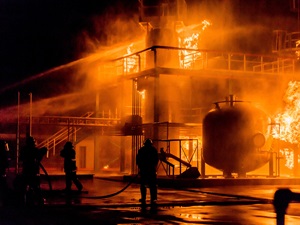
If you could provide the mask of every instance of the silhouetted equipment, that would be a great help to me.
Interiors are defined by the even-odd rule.
[[[275,209],[276,215],[276,224],[279,225],[284,225],[285,221],[285,217],[286,211],[290,202],[295,201],[300,202],[300,193],[295,193],[291,191],[292,190],[286,188],[282,188],[277,190],[274,195],[274,199],[273,204]]]
[[[182,164],[187,167],[187,170],[175,177],[180,178],[197,178],[201,175],[197,167],[191,167],[193,166],[189,163],[170,153],[164,151],[162,147],[160,150],[159,157],[160,161],[166,164],[168,168],[167,171],[169,171],[172,167],[172,174],[174,177],[174,164],[172,164],[169,160],[170,158]]]
[[[267,163],[270,159],[270,155],[269,151],[272,138],[269,128],[269,118],[265,113],[248,102],[238,101],[234,100],[232,95],[230,98],[225,101],[215,103],[216,108],[212,110],[204,117],[203,124],[203,156],[205,163],[222,171],[223,171],[225,177],[230,177],[232,173],[237,173],[241,177],[246,175],[246,173],[257,169]],[[219,105],[223,103],[223,108]]]
[[[125,118],[125,123],[122,129],[123,136],[124,135],[141,135],[143,134],[142,129],[142,117],[138,115],[133,115]]]
[[[196,178],[200,177],[201,174],[200,173],[197,167],[191,167],[189,168],[185,171],[176,177],[179,178],[192,178],[196,179]]]

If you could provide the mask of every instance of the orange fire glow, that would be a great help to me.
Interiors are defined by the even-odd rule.
[[[285,166],[290,169],[293,169],[294,167],[294,154],[293,150],[292,150],[288,148],[282,148],[281,150],[280,148],[280,153],[285,159]]]
[[[194,62],[201,58],[202,55],[201,52],[189,50],[183,50],[179,52],[180,66],[182,68],[190,68],[193,66]],[[198,48],[199,39],[201,32],[202,31],[199,31],[194,33],[190,36],[182,39],[180,37],[179,39],[180,47],[189,49],[193,49],[197,50]],[[202,28],[201,30],[204,31],[207,27],[211,25],[211,23],[206,20],[205,20],[201,22]]]
[[[133,56],[127,57],[124,58],[123,67],[124,65],[124,73],[129,73],[138,72],[138,56],[134,55]],[[127,54],[123,55],[126,56],[132,54],[134,51],[133,46],[134,46],[132,42],[127,48]]]
[[[296,48],[299,48],[300,46],[300,40],[296,41]],[[300,51],[295,51],[296,55],[299,60],[300,57]]]
[[[274,138],[276,138],[293,144],[297,144],[299,143],[300,135],[300,129],[299,131],[300,125],[300,82],[296,81],[293,81],[289,82],[288,87],[286,93],[284,97],[285,108],[284,112],[277,115],[274,119],[276,123],[280,124],[280,129],[274,134]]]
[[[181,154],[186,158],[183,158],[184,160],[189,161],[188,156],[186,155],[188,151],[193,151],[192,154],[193,154],[192,157],[191,161],[193,162],[197,162],[198,158],[196,150],[198,150],[199,153],[202,146],[202,137],[198,136],[197,137],[193,137],[192,144],[192,149],[190,149],[190,144],[188,140],[186,140],[190,138],[191,137],[185,136],[181,136],[178,138],[183,139],[187,139],[181,142]],[[196,140],[197,138],[198,140],[198,141]]]
[[[274,120],[280,125],[279,128],[274,130],[273,136],[274,138],[293,144],[299,144],[300,134],[300,129],[299,131],[300,125],[300,81],[290,81],[284,97],[285,108],[284,111],[276,116]],[[286,161],[285,166],[291,169],[294,167],[294,153],[293,149],[287,148],[281,148],[280,153],[285,157]],[[299,160],[299,155],[298,158]]]

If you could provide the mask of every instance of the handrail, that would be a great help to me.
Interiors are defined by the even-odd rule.
[[[139,73],[149,69],[153,69],[159,67],[165,67],[174,69],[195,70],[217,71],[219,70],[241,72],[245,72],[269,74],[288,73],[293,73],[294,71],[295,58],[291,57],[282,57],[274,55],[244,53],[236,52],[228,52],[204,49],[197,49],[183,48],[168,46],[153,46],[112,60],[95,62],[103,67],[102,73],[117,76],[126,76],[126,75]]]
[[[63,141],[67,139],[69,135],[69,128],[67,127],[65,127],[60,130],[43,141],[37,145],[38,148],[45,147],[47,147],[49,151],[49,148],[53,148],[53,155],[55,154],[55,150],[54,152],[55,147]],[[88,112],[81,117],[79,118],[87,118],[93,115],[95,113],[93,112]],[[72,134],[76,132],[81,128],[76,129],[78,130],[72,130],[71,134]]]

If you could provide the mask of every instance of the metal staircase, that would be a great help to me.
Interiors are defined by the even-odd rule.
[[[43,141],[37,145],[38,148],[47,147],[48,151],[48,155],[51,149],[52,150],[52,154],[55,155],[56,155],[56,146],[68,140],[80,130],[84,128],[83,126],[77,127],[73,127],[72,125],[71,130],[69,126],[67,127],[65,127],[55,133],[48,138]],[[84,118],[82,119],[91,117],[93,114],[93,112],[88,112],[81,117]]]

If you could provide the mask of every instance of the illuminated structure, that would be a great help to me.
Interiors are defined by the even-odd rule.
[[[60,143],[68,139],[75,142],[78,153],[80,170],[86,168],[96,173],[108,171],[113,168],[113,172],[136,173],[135,158],[136,153],[145,138],[152,138],[158,149],[163,148],[169,155],[169,163],[161,162],[160,174],[178,175],[190,167],[198,167],[203,176],[212,171],[218,174],[215,170],[205,171],[205,163],[202,159],[202,120],[211,108],[213,102],[222,100],[227,96],[235,95],[240,99],[252,101],[269,114],[274,114],[281,104],[278,100],[281,96],[290,80],[297,79],[297,57],[284,54],[274,54],[270,55],[252,54],[228,51],[217,51],[198,48],[199,38],[211,24],[206,20],[192,27],[185,27],[183,22],[186,10],[185,0],[171,1],[146,1],[140,0],[140,24],[145,32],[144,46],[137,48],[143,50],[133,51],[134,44],[128,46],[125,53],[113,60],[96,60],[90,64],[92,74],[105,82],[106,91],[102,87],[93,92],[95,110],[80,117],[61,116],[33,117],[33,124],[44,125],[48,124],[55,125],[57,132],[52,136],[48,136],[45,141],[39,144],[49,146],[49,159],[57,156],[57,149]],[[289,35],[285,35],[281,32],[276,32],[273,51],[277,53],[290,52],[297,50],[298,46],[289,46],[297,41],[286,41]],[[271,158],[270,165],[264,172],[268,175],[275,176],[279,175],[279,148],[274,143],[269,149]],[[270,129],[278,125],[270,123]],[[48,167],[60,167],[52,164]],[[274,170],[273,161],[277,165]],[[38,132],[34,130],[33,135]]]

